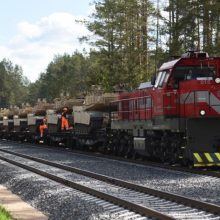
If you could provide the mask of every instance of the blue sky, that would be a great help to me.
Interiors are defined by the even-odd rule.
[[[32,81],[36,80],[38,77],[40,72],[45,71],[46,66],[53,58],[55,54],[72,53],[77,49],[80,50],[89,45],[82,45],[78,43],[78,37],[89,34],[85,27],[79,24],[75,23],[75,19],[81,19],[88,18],[88,16],[91,12],[93,7],[89,4],[94,0],[79,0],[81,1],[73,0],[8,0],[6,1],[2,1],[0,11],[0,60],[3,58],[8,58],[14,63],[21,65],[26,76]]]

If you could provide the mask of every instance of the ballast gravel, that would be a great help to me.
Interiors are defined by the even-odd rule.
[[[100,205],[95,202],[96,198],[85,194],[73,189],[66,187],[42,177],[29,172],[23,169],[16,167],[5,162],[0,160],[0,184],[4,185],[14,193],[21,196],[23,200],[29,203],[34,207],[41,211],[48,216],[50,220],[96,220],[101,219],[106,220],[115,219],[121,219],[115,212],[111,213],[107,211]]]
[[[181,172],[159,168],[125,162],[118,161],[104,158],[96,157],[73,153],[60,151],[56,151],[56,148],[46,149],[33,145],[34,146],[29,145],[9,143],[0,143],[0,148],[3,148],[25,154],[29,154],[33,156],[38,157],[60,163],[97,173],[117,178],[139,184],[143,186],[178,194],[187,197],[193,198],[202,201],[220,205],[220,178],[210,177],[207,176]]]

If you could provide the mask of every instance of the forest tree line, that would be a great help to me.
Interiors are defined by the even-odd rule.
[[[117,85],[125,85],[126,89],[132,89],[137,87],[140,82],[148,81],[162,63],[171,57],[176,56],[190,49],[206,51],[213,56],[220,56],[220,2],[216,0],[117,0],[97,0],[92,2],[96,8],[94,12],[87,21],[80,21],[87,27],[91,34],[80,39],[80,41],[85,41],[91,45],[93,49],[88,52],[75,52],[71,55],[67,54],[54,56],[54,58],[48,65],[45,72],[41,73],[39,78],[35,83],[30,83],[23,75],[22,68],[5,59],[0,62],[0,107],[7,107],[11,105],[19,105],[26,102],[34,104],[38,98],[46,98],[49,102],[61,95],[79,96],[86,93],[90,89],[92,85],[100,85],[106,91],[113,91]]]

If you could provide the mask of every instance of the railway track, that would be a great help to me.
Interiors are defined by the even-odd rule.
[[[161,168],[171,170],[189,173],[214,177],[220,178],[220,168],[218,167],[217,166],[217,170],[211,170],[206,168],[202,169],[183,167],[177,164],[175,165],[164,164],[162,163],[149,161],[143,160],[137,160],[126,158],[121,157],[112,155],[104,154],[99,154],[89,151],[82,151],[73,149],[65,148],[60,147],[62,148],[55,147],[57,148],[51,148],[51,146],[43,145],[35,145],[36,147],[49,149],[50,150],[54,150],[64,152],[75,153],[94,157],[103,158],[117,160],[131,163]],[[22,143],[22,145],[25,144],[23,145],[33,146],[33,144],[27,143]],[[12,141],[6,141],[7,144],[8,142],[18,144],[18,142]],[[6,142],[1,140],[1,142]]]
[[[158,219],[214,219],[220,219],[220,206],[202,202],[177,195],[156,190],[131,183],[114,178],[72,167],[31,156],[3,149],[0,149],[1,153],[0,159],[50,179],[70,187],[110,202],[117,205],[125,208],[141,215]],[[71,175],[75,175],[73,179],[66,178]]]

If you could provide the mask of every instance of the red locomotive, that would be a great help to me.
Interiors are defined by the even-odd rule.
[[[187,165],[200,166],[212,166],[220,165],[220,57],[209,57],[207,53],[190,51],[179,58],[163,64],[159,70],[156,79],[140,85],[139,89],[132,92],[125,92],[120,94],[117,103],[118,109],[116,118],[115,112],[111,122],[112,138],[112,146],[115,152],[123,153],[136,153],[173,163],[180,162]]]

